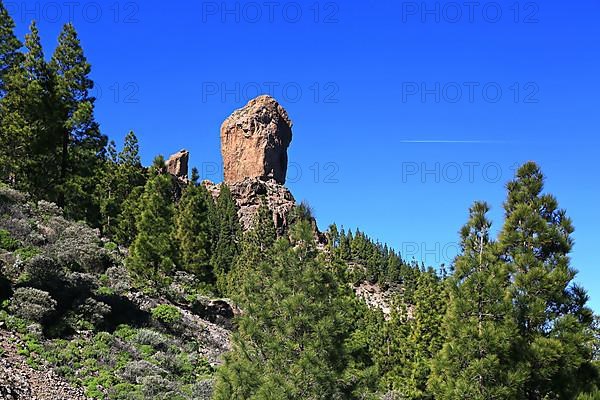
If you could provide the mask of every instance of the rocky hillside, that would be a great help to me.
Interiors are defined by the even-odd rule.
[[[230,335],[236,310],[230,301],[207,297],[193,275],[180,271],[176,273],[168,288],[160,293],[148,293],[137,287],[124,264],[128,249],[101,237],[99,231],[66,219],[59,208],[50,202],[32,200],[26,195],[3,185],[0,189],[0,297],[1,370],[0,393],[3,399],[80,399],[87,395],[96,398],[140,398],[197,399],[210,397],[213,371],[222,361],[222,355],[230,349]],[[222,124],[221,133],[226,182],[237,205],[240,224],[243,230],[250,229],[261,204],[265,203],[273,215],[273,224],[281,236],[289,225],[289,216],[296,203],[291,193],[284,186],[287,163],[287,148],[291,140],[291,123],[284,109],[271,97],[261,96],[235,112]],[[180,197],[185,187],[191,184],[188,175],[189,152],[182,150],[165,160],[165,172],[172,176],[176,196]],[[204,186],[216,202],[223,185],[205,181]]]
[[[0,400],[19,400],[23,399],[34,400],[87,400],[83,389],[74,386],[55,373],[53,369],[46,364],[40,369],[35,369],[31,367],[20,353],[26,346],[19,336],[13,333],[0,329]],[[4,323],[0,323],[1,329]]]
[[[123,253],[114,243],[102,239],[97,231],[82,224],[66,220],[59,209],[51,203],[30,201],[26,195],[2,186],[0,192],[0,299],[3,303],[0,313],[0,399],[20,400],[41,399],[85,399],[84,393],[95,398],[163,398],[192,399],[210,398],[213,371],[222,361],[221,355],[230,348],[229,339],[234,310],[226,300],[212,299],[199,293],[192,277],[180,272],[162,295],[143,293],[134,287],[128,272],[123,265]]]

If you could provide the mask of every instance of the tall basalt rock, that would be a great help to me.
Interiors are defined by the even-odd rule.
[[[248,178],[271,179],[280,184],[285,184],[288,162],[287,149],[292,139],[292,123],[285,109],[273,98],[267,95],[262,95],[250,101],[246,106],[233,112],[223,123],[221,127],[221,148],[223,160],[225,182],[230,183],[241,182]]]

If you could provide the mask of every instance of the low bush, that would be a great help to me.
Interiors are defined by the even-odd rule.
[[[142,386],[142,392],[146,398],[160,400],[185,400],[185,397],[179,392],[178,387],[174,382],[161,376],[153,375],[155,376],[145,376],[140,379],[140,383]]]
[[[20,247],[20,242],[12,237],[9,231],[8,231],[4,229],[0,229],[0,249],[10,251],[14,251],[18,248]]]
[[[9,311],[17,316],[30,321],[42,323],[48,320],[56,309],[57,302],[51,297],[49,293],[35,288],[26,287],[16,289],[10,302]]]
[[[65,223],[61,226],[54,228],[60,232],[54,243],[49,247],[50,254],[61,264],[73,271],[84,272],[103,272],[110,266],[112,262],[108,251],[103,248],[97,232],[83,224]],[[60,220],[63,218],[55,218],[52,220]]]
[[[140,329],[134,339],[133,339],[136,344],[141,345],[148,345],[152,347],[157,350],[166,350],[168,346],[168,339],[162,334],[158,332],[148,329]]]
[[[14,253],[21,261],[25,262],[40,254],[41,254],[41,250],[39,248],[32,246],[26,246],[16,250]]]
[[[1,182],[0,187],[0,205],[8,205],[12,203],[23,203],[27,201],[27,195],[11,188],[7,185]]]
[[[178,322],[182,321],[182,315],[180,311],[176,307],[166,304],[162,304],[152,309],[151,313],[153,318],[158,321],[168,326],[171,326]]]
[[[96,300],[92,298],[86,298],[83,303],[76,307],[75,313],[80,321],[85,321],[89,323],[92,327],[100,327],[103,323],[106,317],[111,311],[111,307],[104,303]]]
[[[54,203],[43,200],[37,201],[37,214],[41,216],[42,218],[47,219],[50,217],[61,216],[63,215],[62,209]]]
[[[64,280],[64,276],[61,266],[52,259],[46,256],[40,255],[36,255],[23,263],[24,267],[24,274],[22,279],[30,286],[36,287],[41,289],[50,288],[57,285],[57,282],[61,282]]]
[[[140,383],[141,379],[145,377],[154,376],[167,376],[167,371],[145,360],[130,361],[123,369],[121,373],[122,378],[131,383]]]
[[[206,379],[197,382],[193,385],[192,392],[193,399],[198,400],[211,400],[214,386],[214,380],[210,379]]]

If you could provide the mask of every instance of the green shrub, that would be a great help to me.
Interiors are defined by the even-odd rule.
[[[27,321],[19,317],[12,315],[8,314],[8,312],[4,310],[0,310],[0,321],[5,323],[8,330],[19,333],[23,334],[27,333],[27,329],[28,323]]]
[[[115,336],[123,340],[128,341],[130,340],[137,335],[137,330],[136,330],[128,325],[119,325],[114,333]]]
[[[28,246],[17,249],[14,253],[17,256],[23,261],[27,261],[40,254],[41,250],[40,249],[33,246]]]
[[[44,353],[44,347],[40,341],[39,336],[31,333],[27,333],[20,338],[24,341],[24,346],[19,349],[18,353],[23,356],[27,357],[27,362],[32,368],[37,369],[41,367],[40,358],[38,357]]]
[[[41,323],[46,321],[56,309],[57,302],[52,298],[48,292],[28,287],[24,288],[18,288],[14,293],[9,308],[10,312],[21,318],[32,321]]]
[[[149,360],[151,356],[155,354],[156,351],[152,346],[148,345],[141,345],[137,347],[142,356],[145,360]]]
[[[116,243],[112,242],[106,242],[104,245],[104,249],[105,249],[111,252],[115,251],[118,249],[118,245]]]
[[[0,249],[6,250],[9,251],[14,251],[18,248],[20,247],[20,242],[17,240],[11,237],[10,232],[4,229],[0,229]]]
[[[98,376],[89,376],[84,379],[84,385],[86,389],[86,395],[89,397],[99,399],[104,399],[105,396],[101,388],[109,388],[113,386],[116,382],[116,378],[111,372],[106,370],[103,370],[99,372]]]
[[[107,274],[101,274],[98,279],[99,283],[102,285],[107,286],[110,284],[110,280]]]
[[[42,288],[47,288],[51,282],[62,281],[63,277],[62,268],[52,259],[46,256],[40,255],[33,255],[24,263],[24,274],[22,274],[19,280],[27,283],[31,286]]]
[[[145,399],[141,391],[141,386],[129,383],[120,383],[109,389],[110,398],[116,400],[145,400]]]
[[[162,334],[158,332],[148,329],[140,329],[134,339],[134,342],[139,345],[148,345],[157,350],[165,350],[168,346],[168,341],[166,337]]]
[[[115,292],[112,288],[105,286],[100,286],[96,291],[97,294],[101,296],[111,296],[115,294]]]
[[[132,361],[127,364],[123,369],[121,373],[122,378],[131,383],[136,383],[140,381],[143,377],[156,376],[165,376],[167,373],[167,371],[155,365],[148,361],[144,360],[140,360],[138,361]]]
[[[153,308],[151,312],[154,319],[168,326],[170,326],[182,320],[182,315],[180,311],[175,307],[170,305],[162,304],[154,308]]]

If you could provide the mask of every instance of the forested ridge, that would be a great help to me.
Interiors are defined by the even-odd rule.
[[[236,199],[225,182],[214,192],[201,182],[197,168],[184,180],[169,174],[160,154],[149,167],[142,166],[137,135],[129,131],[120,150],[103,134],[94,116],[91,70],[73,24],[64,25],[53,55],[45,56],[35,22],[22,42],[14,33],[14,23],[0,0],[0,324],[0,329],[13,333],[19,354],[35,369],[51,369],[94,399],[265,399],[443,399],[585,400],[600,399],[600,320],[587,305],[586,290],[575,283],[576,271],[571,262],[573,224],[554,196],[544,191],[545,176],[534,162],[524,163],[506,186],[503,225],[494,237],[487,202],[477,201],[465,213],[465,225],[459,230],[460,254],[441,270],[403,259],[399,253],[362,232],[332,225],[320,236],[308,204],[298,204],[287,214],[285,226],[277,227],[265,196],[249,229],[240,224]],[[390,297],[387,314],[358,295],[355,288],[365,283],[378,287]],[[11,398],[0,380],[0,398],[27,399],[14,390]],[[0,346],[0,361],[6,351]]]

